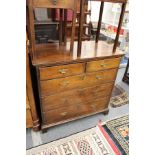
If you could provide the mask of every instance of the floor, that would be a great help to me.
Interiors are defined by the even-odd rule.
[[[128,114],[129,110],[129,104],[120,107],[114,108],[113,108],[109,106],[109,111],[108,115],[103,115],[102,113],[98,114],[88,117],[74,121],[60,125],[51,128],[50,127],[46,133],[38,132],[33,132],[33,130],[29,129],[26,130],[26,148],[29,149],[36,146],[50,142],[58,139],[63,138],[68,136],[82,131],[93,127],[96,126],[99,120],[105,121],[110,120],[114,118]],[[129,88],[127,84],[121,81],[125,71],[125,68],[120,68],[116,79],[116,83],[120,83],[118,84],[123,87],[127,92],[129,92]]]

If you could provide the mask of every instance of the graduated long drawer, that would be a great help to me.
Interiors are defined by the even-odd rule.
[[[52,110],[56,109],[70,106],[75,105],[82,103],[87,103],[93,101],[93,100],[101,97],[105,97],[110,95],[113,87],[113,83],[108,83],[104,84],[91,87],[84,88],[72,90],[67,91],[63,92],[57,94],[44,97],[40,100],[42,100],[42,108],[43,112],[45,112],[54,109]]]
[[[99,111],[103,111],[108,107],[109,97],[103,97],[105,98],[100,98],[92,101],[88,103],[81,103],[70,106],[65,106],[67,107],[60,108],[56,110],[52,110],[43,113],[43,123],[46,124],[53,123],[57,123],[62,121],[66,121],[68,119],[73,119],[77,117],[81,117],[89,114],[98,112]]]

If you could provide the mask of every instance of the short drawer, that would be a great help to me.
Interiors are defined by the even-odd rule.
[[[41,8],[39,7],[48,8],[63,8],[66,9],[64,8],[72,9],[70,8],[75,8],[76,4],[75,2],[77,1],[73,0],[70,0],[72,1],[66,0],[61,0],[63,1],[57,0],[33,0],[33,5],[34,7],[38,7]]]
[[[107,59],[95,61],[88,62],[86,66],[86,71],[89,72],[98,71],[106,69],[117,68],[119,66],[121,58],[110,58],[112,59]]]
[[[41,97],[42,97],[65,91],[75,89],[88,87],[96,85],[114,81],[117,73],[117,69],[111,69],[107,70],[98,72],[90,73],[89,73],[81,75],[72,76],[63,78],[56,79],[43,81],[40,81],[40,87]]]
[[[40,80],[45,80],[55,78],[65,77],[67,76],[80,74],[84,73],[85,68],[85,64],[83,63],[77,63],[77,64],[61,65],[61,66],[45,67],[40,67],[39,70],[40,76]]]
[[[52,95],[48,96],[41,99],[42,101],[42,108],[43,112],[46,112],[53,109],[61,108],[70,106],[78,104],[87,103],[96,100],[97,98],[109,96],[111,93],[113,87],[113,83],[106,83],[108,84],[104,84],[91,87],[78,89],[74,90],[67,91],[59,93],[60,94]]]
[[[67,120],[86,115],[100,111],[102,111],[108,107],[109,99],[111,97],[104,97],[106,98],[101,98],[89,103],[77,104],[76,104],[73,106],[66,106],[66,107],[53,110],[43,113],[43,123],[46,124],[52,123],[56,123]]]

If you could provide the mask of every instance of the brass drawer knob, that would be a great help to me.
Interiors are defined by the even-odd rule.
[[[84,77],[83,75],[81,79],[84,80],[86,79],[86,75],[84,75]]]
[[[90,106],[94,109],[97,107],[95,106],[97,105],[93,104]]]
[[[56,5],[58,0],[53,0],[53,4]]]
[[[66,74],[67,69],[61,69],[60,68],[59,73],[64,74]]]
[[[99,65],[102,67],[106,67],[106,64],[104,63]]]
[[[64,98],[60,99],[66,104],[68,104],[68,99]]]
[[[100,80],[101,78],[102,80],[102,76],[96,76],[96,79]]]
[[[59,115],[63,116],[66,116],[67,114],[67,112],[64,112]]]
[[[62,83],[59,84],[62,86],[67,86],[69,83],[69,81],[65,81]]]
[[[79,90],[78,91],[79,95],[84,95],[85,93],[85,91],[81,89]]]
[[[79,103],[76,105],[77,109],[77,110],[81,110],[81,104]]]

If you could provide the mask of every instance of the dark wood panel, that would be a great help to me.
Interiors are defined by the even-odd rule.
[[[44,81],[40,81],[41,93],[42,97],[45,96],[52,95],[52,94],[68,90],[74,89],[87,87],[91,86],[108,82],[113,81],[114,81],[116,76],[117,70],[118,69],[111,69],[109,70],[108,70],[92,73],[83,74],[75,76],[73,76],[62,78],[50,80]]]
[[[114,68],[118,68],[120,63],[121,58],[114,58],[112,59],[107,59],[96,61],[92,61],[87,63],[86,70],[88,72],[98,71],[101,70]]]
[[[93,103],[94,99],[96,99],[101,97],[105,97],[109,95],[110,95],[113,87],[113,83],[109,83],[101,85],[85,88],[74,90],[62,92],[58,94],[49,96],[42,98],[42,108],[44,112],[54,109],[56,109],[62,107],[67,107],[72,105],[76,105],[80,103],[86,103],[92,101]]]
[[[45,67],[41,67],[39,68],[40,74],[40,80],[45,80],[55,78],[65,77],[67,76],[79,74],[84,73],[85,68],[85,64],[83,63],[77,63],[77,64],[61,65],[61,66]]]
[[[105,98],[98,99],[94,101],[89,103],[77,104],[73,106],[66,106],[66,107],[55,110],[52,110],[45,113],[43,113],[43,119],[44,117],[43,122],[45,124],[54,123],[68,119],[69,119],[80,116],[92,113],[99,110],[103,110],[107,108],[109,100],[109,97],[105,97]]]

